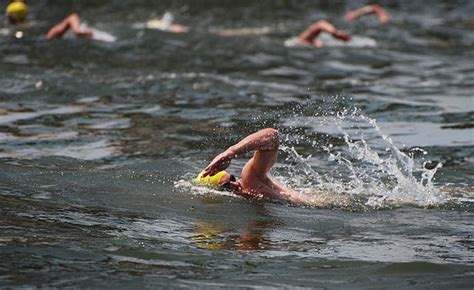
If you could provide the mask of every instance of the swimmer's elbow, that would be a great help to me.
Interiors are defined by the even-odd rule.
[[[272,147],[274,147],[278,148],[279,144],[279,133],[277,129],[273,128],[267,128],[263,130],[265,135],[271,140]]]
[[[264,133],[273,137],[278,137],[279,135],[279,133],[277,129],[273,128],[267,128],[262,130],[262,131],[266,132]]]
[[[381,6],[377,4],[374,4],[367,6],[373,9],[373,10],[377,10],[381,9]]]
[[[68,17],[68,18],[75,19],[80,19],[80,18],[79,14],[74,12],[75,13],[71,13]]]

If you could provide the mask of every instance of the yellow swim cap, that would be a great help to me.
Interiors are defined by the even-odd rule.
[[[226,171],[221,171],[212,176],[201,177],[204,173],[204,169],[194,180],[194,182],[198,183],[198,184],[216,188],[219,187],[220,184],[219,183],[221,179],[226,173]]]
[[[7,6],[6,10],[6,14],[12,17],[13,18],[17,21],[24,21],[27,15],[28,11],[28,6],[22,1],[13,1]]]

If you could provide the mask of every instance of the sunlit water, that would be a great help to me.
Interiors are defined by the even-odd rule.
[[[29,3],[33,26],[20,34],[2,27],[0,39],[0,287],[142,288],[147,287],[195,288],[240,287],[374,288],[452,289],[471,288],[474,283],[473,266],[473,144],[473,4],[467,0],[456,3],[437,1],[426,7],[420,2],[399,1],[388,6],[394,21],[381,27],[370,17],[350,26],[341,20],[344,11],[366,3],[314,1],[205,1],[180,1],[153,3],[149,1],[67,2],[45,10],[46,0]],[[280,158],[271,174],[307,200],[306,206],[250,200],[200,187],[189,182],[213,156],[251,132],[266,127],[278,127],[281,137]],[[358,42],[341,46],[336,41],[321,49],[285,47],[283,43],[317,19],[328,18],[357,37]],[[71,11],[78,11],[91,27],[116,38],[114,43],[71,38],[48,42],[42,37],[50,26]],[[177,35],[146,27],[150,20],[159,19],[166,10],[174,13],[176,21],[191,27],[191,33]],[[238,176],[248,157],[235,159],[229,169]]]

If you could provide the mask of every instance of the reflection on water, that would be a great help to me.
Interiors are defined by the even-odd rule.
[[[197,234],[193,236],[192,235],[191,239],[196,242],[196,245],[201,248],[210,250],[229,249],[226,242],[221,240],[225,239],[221,235],[226,231],[223,227],[207,223],[197,222],[195,228],[192,230]]]
[[[271,248],[271,242],[269,239],[269,234],[276,222],[277,218],[273,217],[269,211],[260,203],[251,206],[246,214],[238,219],[231,218],[223,220],[217,220],[213,218],[214,207],[216,200],[208,195],[199,196],[199,200],[209,214],[208,216],[203,216],[195,219],[194,225],[191,230],[193,234],[190,238],[197,247],[209,250],[229,250],[241,252],[256,250],[267,250]]]
[[[198,221],[192,231],[196,234],[190,238],[195,242],[197,247],[209,250],[220,250],[224,249],[238,251],[265,250],[269,250],[272,248],[271,243],[266,236],[266,233],[271,229],[273,222],[271,221],[255,221],[249,224],[245,227],[243,232],[235,233],[221,224],[214,224]]]

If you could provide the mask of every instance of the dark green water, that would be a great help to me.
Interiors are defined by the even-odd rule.
[[[470,1],[433,1],[429,6],[419,1],[397,1],[383,4],[392,15],[392,23],[380,27],[371,16],[355,24],[346,24],[341,17],[349,9],[366,4],[358,1],[179,1],[30,1],[30,18],[35,26],[23,31],[23,37],[17,40],[11,31],[1,29],[0,47],[0,288],[227,288],[420,289],[471,289],[474,284],[473,132],[474,88],[473,48],[474,6]],[[313,200],[325,199],[323,207],[289,205],[252,201],[197,187],[188,182],[214,156],[252,131],[271,126],[280,129],[282,153],[273,173],[276,178]],[[327,18],[359,37],[358,43],[343,47],[333,46],[320,49],[284,47],[283,42],[317,19]],[[49,27],[74,10],[91,26],[114,35],[118,39],[112,43],[71,38],[47,42],[43,36]],[[179,35],[143,28],[145,21],[159,17],[166,10],[172,11],[178,22],[191,26],[191,32]],[[246,159],[234,160],[230,170],[238,174]],[[358,47],[368,42],[376,41],[376,47]],[[230,32],[241,35],[222,36]]]

